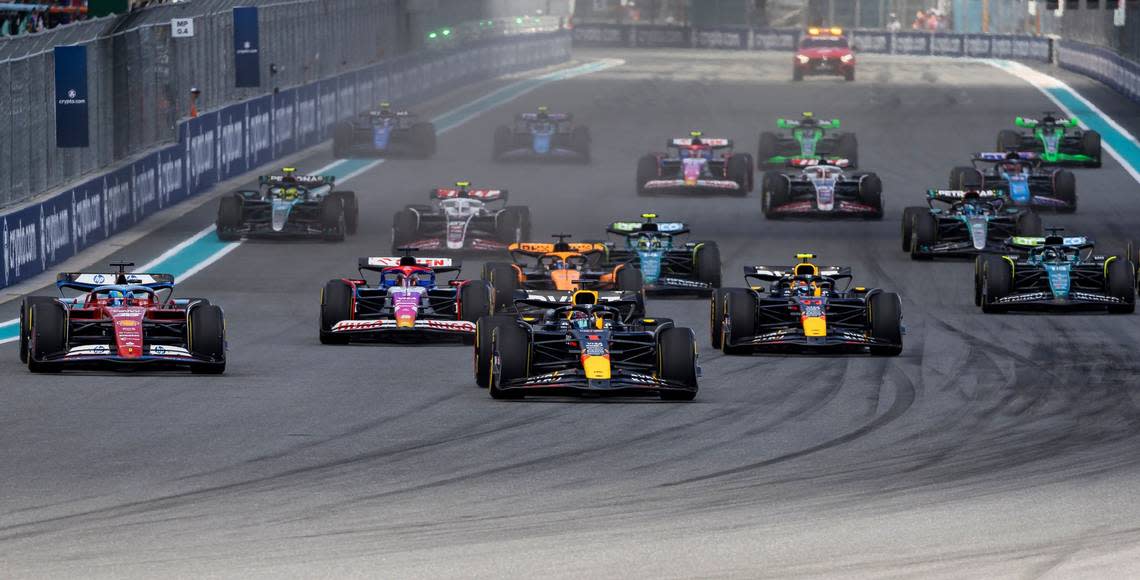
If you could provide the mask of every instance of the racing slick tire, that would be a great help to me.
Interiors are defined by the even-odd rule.
[[[436,130],[434,124],[429,122],[419,122],[412,125],[410,129],[410,138],[416,157],[427,159],[435,155],[437,148],[436,137]]]
[[[513,136],[511,129],[506,126],[500,126],[495,129],[493,141],[492,161],[499,161],[502,155],[510,149],[512,144]]]
[[[901,231],[902,251],[907,252],[911,251],[911,246],[915,220],[915,216],[918,215],[929,213],[929,209],[924,207],[912,206],[904,208],[901,226]]]
[[[694,265],[698,280],[706,283],[715,288],[720,287],[722,280],[722,265],[719,248],[716,242],[709,241],[699,244],[694,251]]]
[[[898,356],[902,351],[902,322],[901,299],[897,293],[889,292],[878,292],[870,296],[867,301],[869,323],[871,328],[871,336],[876,339],[890,341],[892,345],[882,345],[872,346],[868,349],[873,356]]]
[[[751,290],[741,289],[729,289],[724,292],[725,301],[724,306],[725,318],[729,324],[727,329],[722,326],[722,341],[721,346],[723,353],[727,355],[746,354],[749,347],[729,346],[732,342],[755,335],[757,301],[755,296]]]
[[[982,303],[983,292],[982,290],[983,278],[983,273],[986,265],[986,261],[991,258],[1001,258],[998,256],[984,254],[980,254],[975,257],[974,286],[974,305],[980,307]]]
[[[1011,151],[1017,151],[1021,149],[1022,137],[1018,131],[1012,130],[1001,130],[997,136],[996,145],[996,151],[1004,153]]]
[[[911,231],[911,243],[909,249],[912,260],[930,260],[933,256],[921,252],[920,247],[924,245],[930,245],[938,242],[938,223],[936,218],[928,212],[919,213],[913,214],[913,223]]]
[[[495,223],[496,238],[502,243],[518,243],[529,237],[530,215],[529,208],[522,206],[509,206],[497,215]]]
[[[516,324],[506,324],[497,327],[492,331],[492,353],[498,352],[500,363],[499,367],[500,375],[496,380],[493,364],[489,388],[491,397],[495,399],[522,399],[525,395],[520,391],[504,391],[497,388],[496,384],[498,380],[507,380],[527,377],[529,371],[530,343],[527,330]]]
[[[1013,273],[1011,264],[1005,258],[998,256],[992,256],[996,259],[986,259],[981,274],[982,278],[981,283],[982,296],[980,298],[981,306],[983,313],[994,313],[1003,311],[1004,309],[994,304],[995,300],[1008,295],[1011,289]]]
[[[479,319],[494,314],[494,290],[489,282],[482,280],[472,280],[463,284],[459,289],[457,307],[459,320],[476,323]],[[463,336],[463,344],[473,345],[476,339],[474,335]]]
[[[753,190],[753,173],[751,156],[747,154],[734,154],[729,158],[725,168],[726,178],[738,184],[741,195],[745,195]]]
[[[493,358],[493,352],[491,346],[492,334],[496,328],[500,326],[517,324],[516,317],[507,315],[483,316],[476,321],[476,328],[474,350],[474,368],[476,385],[481,388],[488,388],[490,384]]]
[[[769,166],[768,160],[778,155],[779,151],[779,139],[776,134],[769,132],[762,132],[759,137],[756,162],[758,170],[762,170]]]
[[[1134,284],[1136,277],[1135,266],[1129,259],[1117,257],[1107,265],[1105,282],[1106,290],[1109,296],[1123,300],[1125,304],[1113,304],[1108,306],[1108,312],[1116,314],[1129,314],[1135,311],[1136,294]]]
[[[1029,211],[1022,214],[1018,217],[1015,230],[1017,236],[1032,237],[1040,237],[1044,235],[1044,230],[1041,218],[1036,212]]]
[[[215,305],[196,305],[188,312],[188,350],[197,357],[213,359],[208,363],[197,363],[191,366],[191,373],[196,374],[223,374],[226,368],[225,353],[225,332],[224,317],[222,309]]]
[[[643,288],[643,277],[640,270],[627,265],[618,268],[615,274],[615,290],[630,292],[641,292]]]
[[[67,348],[68,340],[68,320],[67,313],[63,305],[58,303],[38,302],[31,304],[27,321],[29,338],[27,365],[30,371],[34,373],[56,373],[63,369],[58,363],[42,362],[46,357],[63,351]]]
[[[852,133],[844,133],[839,136],[835,151],[840,157],[848,160],[848,169],[854,169],[858,167],[858,144],[856,136]]]
[[[723,341],[723,324],[725,313],[724,307],[729,289],[714,288],[710,300],[710,341],[713,348],[718,350],[722,347]]]
[[[218,238],[222,241],[236,241],[240,239],[241,235],[238,231],[242,225],[243,211],[243,199],[236,194],[220,198],[216,226]]]
[[[1140,241],[1133,240],[1129,240],[1126,245],[1125,256],[1135,264],[1140,264]],[[1136,288],[1138,293],[1140,293],[1140,272],[1137,273]]]
[[[334,196],[325,197],[325,199],[321,205],[321,224],[323,232],[323,240],[333,242],[341,242],[345,239],[347,227],[347,219],[346,212],[343,201],[339,198]]]
[[[1067,170],[1062,169],[1056,171],[1053,176],[1054,195],[1059,199],[1065,202],[1065,206],[1056,210],[1060,213],[1072,213],[1076,211],[1077,207],[1076,181],[1075,174]]]
[[[333,156],[337,159],[343,159],[350,158],[354,143],[354,129],[351,123],[345,122],[337,125],[334,130],[333,147]]]
[[[514,310],[514,294],[520,287],[518,272],[513,264],[504,262],[486,262],[483,267],[481,279],[489,282],[493,290],[494,299],[493,303],[496,311],[500,312]]]
[[[590,163],[590,144],[591,140],[588,127],[584,126],[576,126],[572,131],[570,137],[570,147],[581,156],[581,163]]]
[[[352,287],[341,279],[334,279],[327,282],[321,294],[319,336],[321,344],[334,345],[349,344],[350,338],[347,334],[336,334],[332,332],[333,326],[339,322],[353,319],[352,304],[353,294]]]
[[[661,331],[658,337],[657,351],[658,365],[658,376],[663,379],[691,386],[693,390],[673,391],[660,391],[659,396],[661,400],[672,401],[691,401],[696,397],[698,384],[697,377],[697,348],[694,333],[690,328],[672,327]]]
[[[789,193],[790,185],[788,178],[779,171],[769,171],[765,173],[762,183],[761,200],[764,214],[767,219],[780,219],[780,214],[776,213],[775,209],[788,203],[790,192]]]
[[[980,189],[984,187],[984,178],[981,172],[972,167],[959,166],[952,168],[948,182],[949,189],[954,190],[963,190]]]
[[[1081,137],[1081,149],[1083,154],[1094,159],[1087,166],[1089,167],[1098,168],[1102,166],[1101,157],[1102,150],[1101,141],[1101,136],[1097,131],[1089,130],[1083,133]]]
[[[19,321],[19,358],[21,363],[27,363],[30,340],[30,326],[29,321],[32,307],[37,304],[48,304],[53,303],[57,300],[53,297],[43,296],[27,296],[22,300]]]
[[[410,209],[405,208],[394,214],[393,218],[392,241],[392,249],[395,254],[403,245],[409,242],[414,241],[419,229],[419,220],[417,214]]]
[[[637,169],[637,191],[639,195],[645,195],[648,193],[645,188],[646,184],[659,176],[658,158],[654,155],[650,154],[641,157],[638,162]]]
[[[346,233],[353,236],[357,233],[359,218],[359,207],[357,198],[355,192],[351,191],[335,191],[331,196],[340,198],[345,214]]]
[[[875,209],[875,211],[867,216],[867,219],[874,220],[880,220],[883,218],[884,210],[882,198],[882,181],[877,174],[870,173],[860,182],[859,193],[859,197],[862,203]]]

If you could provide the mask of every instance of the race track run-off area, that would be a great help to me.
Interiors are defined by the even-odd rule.
[[[973,261],[914,262],[899,247],[899,216],[976,151],[988,150],[1016,116],[1087,105],[1055,86],[1034,87],[1018,67],[984,62],[861,56],[858,82],[820,78],[792,84],[788,54],[642,50],[575,52],[577,75],[501,80],[518,90],[427,110],[443,131],[434,159],[336,162],[325,149],[297,163],[298,171],[336,171],[360,198],[361,232],[344,243],[253,241],[224,245],[213,239],[214,201],[116,251],[110,258],[157,266],[166,251],[198,234],[204,257],[170,267],[194,274],[178,286],[181,296],[204,296],[225,309],[229,345],[227,373],[216,377],[158,373],[30,374],[19,362],[14,341],[0,348],[0,577],[22,577],[749,578],[1124,578],[1140,576],[1140,474],[1139,315],[983,315],[973,303]],[[900,292],[907,335],[900,357],[806,355],[726,357],[710,347],[707,299],[649,299],[648,312],[694,328],[700,345],[701,389],[694,403],[596,399],[495,401],[473,384],[471,348],[458,345],[320,345],[316,334],[320,290],[327,279],[354,275],[357,257],[389,253],[393,212],[459,180],[510,191],[511,202],[530,206],[538,241],[561,231],[596,240],[609,222],[650,212],[690,224],[695,238],[719,242],[725,286],[742,286],[744,265],[792,263],[797,252],[815,252],[821,263],[852,266],[857,284]],[[634,187],[636,158],[696,129],[754,153],[759,132],[804,111],[839,120],[860,139],[860,167],[882,176],[887,216],[881,221],[766,221],[756,192],[744,198],[637,197]],[[1140,192],[1132,170],[1107,155],[1103,169],[1076,171],[1080,206],[1074,215],[1044,215],[1044,224],[1093,237],[1106,254],[1118,252],[1136,231]],[[594,136],[590,165],[494,164],[490,152],[493,128],[541,105],[573,114]],[[1136,142],[1105,130],[1105,143],[1131,164]],[[465,259],[465,276],[478,277],[482,259]],[[17,305],[0,305],[0,321],[16,317]]]

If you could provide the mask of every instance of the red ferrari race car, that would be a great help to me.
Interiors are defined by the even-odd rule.
[[[820,28],[808,28],[807,35],[802,38],[793,60],[793,81],[802,81],[805,76],[825,75],[834,76],[843,76],[846,81],[854,81],[856,60],[848,40],[840,27]]]
[[[117,273],[62,273],[56,278],[61,297],[29,296],[24,298],[20,314],[20,359],[33,372],[57,372],[67,369],[113,368],[117,369],[154,368],[187,368],[197,374],[219,374],[225,371],[225,330],[222,310],[201,298],[173,299],[174,277],[169,274],[147,274],[126,272],[134,264],[126,262],[111,263]],[[67,291],[77,292],[79,296],[67,297]]]

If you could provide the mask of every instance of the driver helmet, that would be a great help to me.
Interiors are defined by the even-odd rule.
[[[536,115],[536,119],[543,121],[548,120],[549,116],[547,107],[543,106],[540,106],[537,111]]]
[[[394,113],[391,107],[391,103],[386,101],[382,101],[379,105],[379,109],[378,111],[380,115],[385,117],[392,116]]]
[[[279,189],[279,195],[282,199],[289,200],[295,199],[298,195],[298,189],[294,187],[288,187]]]
[[[571,310],[567,317],[573,327],[580,329],[586,329],[590,328],[593,317],[591,313],[581,310]]]
[[[812,285],[807,281],[802,279],[793,281],[790,290],[794,296],[808,296],[812,294]]]
[[[1055,248],[1048,247],[1043,250],[1042,255],[1043,260],[1047,260],[1052,261],[1058,260],[1062,258],[1062,253]]]
[[[113,290],[108,291],[108,301],[111,306],[117,307],[130,305],[134,297],[133,293],[129,291]]]
[[[1017,172],[1021,170],[1022,164],[1022,160],[1020,154],[1012,150],[1011,152],[1007,153],[1002,164],[1003,169],[1008,172]]]
[[[653,250],[660,249],[662,245],[661,241],[657,237],[642,236],[637,239],[637,247],[641,250]]]

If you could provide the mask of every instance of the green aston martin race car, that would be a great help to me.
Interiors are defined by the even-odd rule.
[[[1079,128],[1079,120],[1075,118],[1056,118],[1052,112],[1046,112],[1040,120],[1024,117],[1016,117],[1015,122],[1016,126],[1030,131],[1004,130],[998,133],[997,142],[998,150],[1004,152],[1011,151],[1035,153],[1038,159],[1045,165],[1092,167],[1101,167],[1101,135],[1093,130],[1083,130]]]
[[[837,118],[822,122],[810,112],[805,112],[799,120],[778,119],[777,127],[791,132],[787,133],[764,132],[760,134],[757,156],[757,165],[760,170],[784,167],[797,160],[813,160],[836,164],[844,161],[844,168],[855,169],[858,164],[858,146],[854,133],[838,132],[841,123]]]

